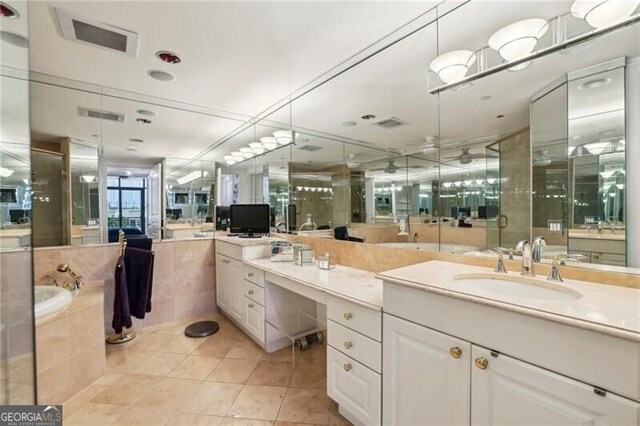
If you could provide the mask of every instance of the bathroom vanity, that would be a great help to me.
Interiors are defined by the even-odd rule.
[[[640,303],[638,290],[572,281],[549,283],[542,276],[526,282],[513,273],[497,276],[484,268],[434,261],[387,272],[379,275],[384,281],[383,354],[383,424],[601,424],[638,424],[640,413]],[[510,279],[496,284],[496,278]]]

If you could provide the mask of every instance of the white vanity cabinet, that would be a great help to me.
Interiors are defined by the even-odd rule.
[[[327,366],[327,394],[339,404],[340,413],[354,424],[372,425],[381,424],[381,394],[382,380],[380,372],[381,368],[381,346],[382,330],[381,323],[382,315],[380,311],[372,309],[338,298],[330,297],[327,302],[328,331]]]
[[[384,379],[383,394],[384,408],[383,413],[385,425],[451,425],[468,424],[470,412],[470,373],[471,346],[468,342],[440,333],[419,325],[385,314],[383,322],[383,365]]]
[[[261,258],[269,255],[269,243],[267,239],[259,245],[254,241],[245,241],[237,239],[232,242],[216,239],[215,261],[216,267],[216,299],[218,307],[233,321],[259,344],[264,346],[265,342],[264,323],[265,319],[264,282],[264,272],[244,263],[245,260]]]

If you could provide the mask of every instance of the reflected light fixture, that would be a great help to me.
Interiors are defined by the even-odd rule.
[[[244,157],[241,152],[237,151],[232,151],[230,155],[237,161],[235,162],[239,162],[244,160]]]
[[[468,50],[456,50],[440,55],[431,62],[430,66],[431,70],[438,74],[439,78],[444,82],[448,84],[457,82],[465,77],[471,65],[475,64],[476,58],[474,53]]]
[[[250,149],[252,150],[253,154],[258,155],[262,154],[265,152],[265,148],[263,146],[261,142],[254,142],[249,144]]]
[[[208,172],[196,171],[194,171],[180,178],[176,179],[178,183],[182,185],[193,181],[207,176]]]
[[[91,183],[95,181],[96,177],[95,175],[82,175],[81,177],[83,181],[87,183]]]
[[[546,32],[548,28],[547,22],[543,19],[528,19],[513,23],[502,28],[494,33],[490,38],[488,42],[489,46],[496,51],[508,62],[520,59],[528,55],[532,52],[539,40]]]
[[[273,135],[278,144],[282,145],[286,145],[291,143],[294,141],[294,137],[296,137],[297,139],[298,134],[293,132],[294,131],[286,130],[279,130],[273,132]]]
[[[640,3],[640,1],[626,0],[576,0],[571,7],[571,14],[578,19],[583,19],[591,26],[598,29],[606,27],[623,20],[631,16]]]
[[[275,137],[268,136],[266,137],[262,137],[261,136],[260,141],[265,150],[271,150],[276,148],[278,143]]]
[[[239,151],[244,158],[247,159],[252,157],[253,155],[252,149],[248,147],[242,147],[238,149],[240,150]]]
[[[7,177],[11,176],[14,172],[15,171],[4,167],[1,167],[0,165],[0,177]]]
[[[231,155],[227,155],[223,157],[227,164],[227,165],[231,165],[230,166],[236,163],[236,162],[235,158]]]

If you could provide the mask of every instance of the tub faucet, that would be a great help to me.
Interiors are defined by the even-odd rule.
[[[64,284],[66,285],[63,286],[69,290],[79,290],[85,284],[82,280],[82,276],[80,276],[74,273],[67,264],[60,264],[57,268],[57,272],[67,273],[73,278],[73,282]]]
[[[418,243],[419,241],[419,237],[418,233],[414,233],[413,238],[413,243]]]
[[[546,245],[546,243],[544,237],[540,236],[534,239],[532,250],[532,259],[534,263],[540,263],[542,256],[543,249]]]
[[[528,240],[522,240],[516,245],[516,250],[522,252],[522,262],[521,275],[531,277],[535,276],[534,271],[534,265],[532,259],[532,251],[530,246]]]

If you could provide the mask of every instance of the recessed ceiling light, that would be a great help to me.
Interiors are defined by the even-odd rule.
[[[20,17],[19,13],[12,7],[3,2],[0,2],[0,17],[16,19]]]
[[[143,143],[143,140],[138,138],[130,138],[129,140],[130,142]]]
[[[502,114],[498,115],[497,114],[496,118],[500,119],[504,117],[504,115]]]
[[[156,53],[156,55],[160,60],[166,63],[173,64],[177,64],[181,62],[181,59],[175,53],[167,51],[160,51]]]
[[[582,84],[577,87],[581,90],[588,90],[598,88],[604,86],[608,84],[612,81],[611,78],[600,78],[593,80],[589,81]]]
[[[143,124],[150,124],[151,122],[152,121],[144,118],[138,118],[137,117],[136,122]]]
[[[342,126],[349,127],[353,127],[357,125],[357,122],[351,121],[347,121],[342,123]]]
[[[164,71],[158,70],[148,70],[148,75],[153,78],[160,81],[167,82],[173,81],[177,78],[171,74]]]
[[[138,146],[133,144],[131,144],[127,146],[126,150],[129,151],[136,151],[138,150]]]
[[[138,109],[137,112],[139,115],[148,116],[155,116],[158,114],[155,112],[150,110],[142,109]]]
[[[27,48],[29,45],[28,39],[21,35],[15,33],[4,31],[0,31],[0,40],[8,44],[21,48]]]
[[[366,114],[360,117],[364,120],[371,120],[375,118],[376,118],[376,116],[372,114]]]

